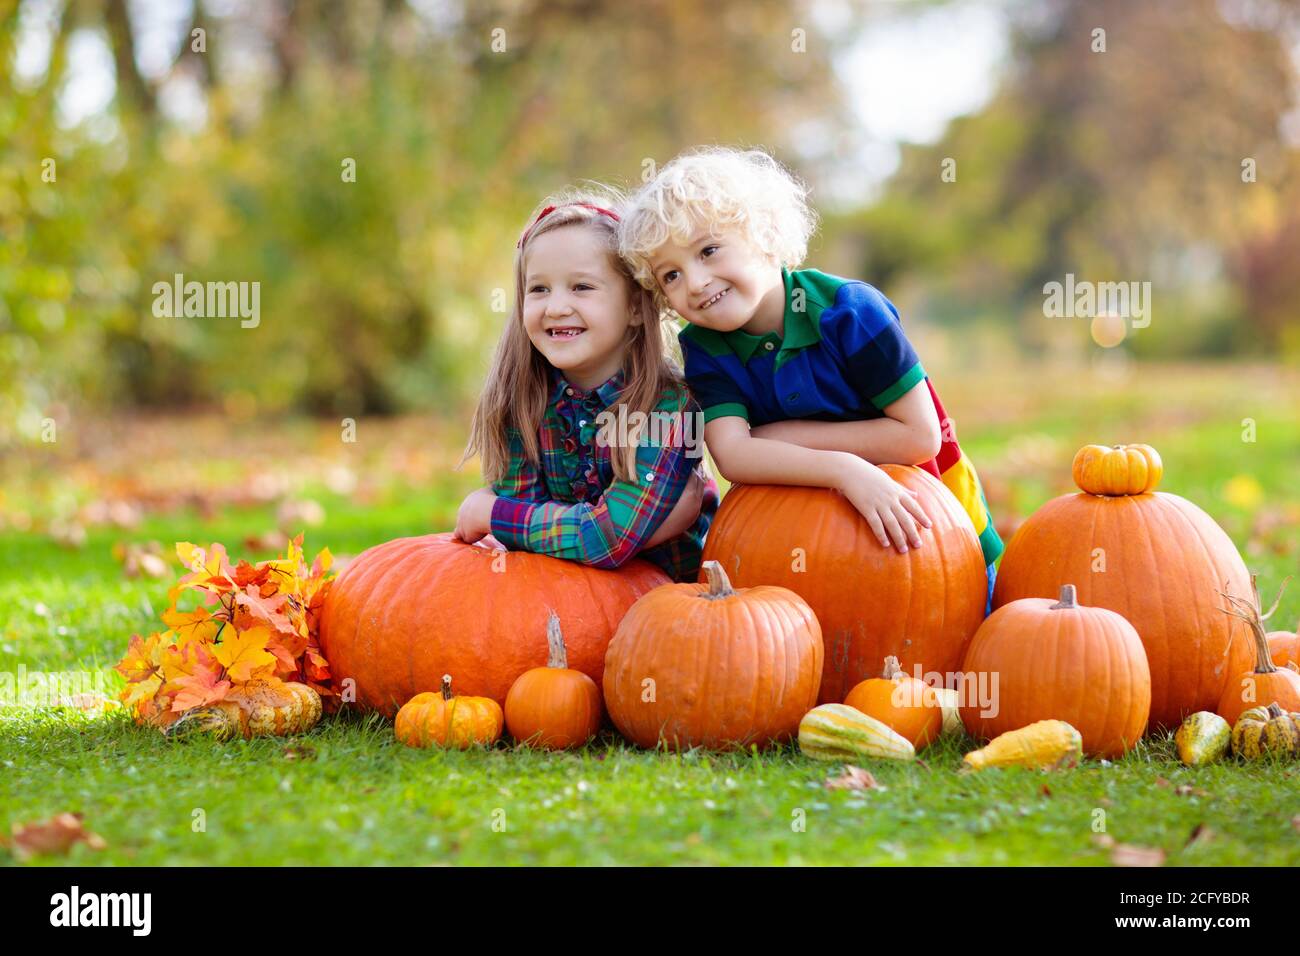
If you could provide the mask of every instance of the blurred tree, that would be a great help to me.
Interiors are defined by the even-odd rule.
[[[1296,263],[1296,211],[1300,209],[1300,154],[1296,147],[1296,65],[1288,46],[1300,40],[1300,4],[1287,0],[1246,3],[1205,0],[1058,0],[1009,8],[1014,18],[1013,60],[998,95],[979,113],[954,121],[939,143],[906,149],[899,171],[878,205],[841,225],[865,247],[863,273],[887,284],[909,273],[923,277],[952,312],[985,311],[1015,322],[1030,345],[1038,344],[1046,327],[1018,321],[1042,308],[1044,284],[1073,272],[1079,279],[1151,281],[1159,298],[1153,327],[1134,338],[1176,352],[1222,340],[1198,338],[1197,321],[1222,317],[1223,301],[1205,291],[1225,278],[1234,284],[1243,335],[1232,345],[1262,349],[1276,345],[1285,320],[1298,309],[1293,269],[1277,270],[1281,257]],[[1252,159],[1258,181],[1243,182],[1243,160]],[[956,160],[956,181],[944,181],[941,163]],[[1282,136],[1290,115],[1291,142]]]
[[[134,22],[152,7],[123,0],[10,3],[0,16],[0,128],[5,156],[0,181],[0,358],[3,443],[17,419],[33,435],[33,415],[58,397],[170,407],[215,399],[244,415],[296,408],[334,414],[460,406],[477,391],[504,314],[493,310],[494,289],[510,290],[513,244],[526,214],[546,193],[584,177],[636,186],[646,168],[697,142],[761,143],[782,153],[794,138],[793,119],[812,112],[836,122],[842,109],[825,50],[845,38],[820,38],[804,4],[751,0],[705,4],[654,0],[631,6],[611,0],[409,3],[398,0],[285,0],[232,5],[187,4],[170,33],[170,66],[144,71],[143,27],[155,48],[164,24]],[[154,315],[152,286],[179,273],[187,280],[260,282],[261,325],[246,330],[236,318],[163,318]],[[96,38],[110,50],[115,93],[107,113],[64,128],[57,104],[68,87],[67,45],[84,36]],[[17,74],[16,44],[53,5],[52,58],[39,82]],[[58,182],[40,181],[42,157],[58,161]],[[792,50],[793,28],[807,29],[809,54]],[[192,49],[191,30],[206,30],[205,50]]]

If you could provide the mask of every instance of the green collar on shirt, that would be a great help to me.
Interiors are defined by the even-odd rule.
[[[802,311],[792,308],[792,294],[793,280],[791,272],[783,266],[781,271],[785,290],[785,309],[783,322],[784,338],[773,331],[759,337],[738,329],[723,334],[724,339],[744,364],[760,349],[771,351],[778,350],[776,365],[780,367],[793,352],[820,342],[820,332],[817,321],[808,308],[807,295],[804,299]]]

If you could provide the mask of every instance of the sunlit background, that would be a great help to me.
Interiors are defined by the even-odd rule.
[[[0,0],[0,449],[6,452],[0,519],[21,530],[80,520],[102,498],[140,503],[200,487],[239,486],[216,503],[273,500],[297,482],[376,502],[392,487],[466,487],[473,474],[450,475],[501,324],[514,242],[528,212],[548,191],[588,177],[634,188],[648,167],[700,142],[764,146],[809,180],[823,224],[806,265],[872,282],[893,299],[985,480],[1003,526],[1064,480],[1075,441],[1164,440],[1169,454],[1238,456],[1203,480],[1175,465],[1169,475],[1249,520],[1300,459],[1295,408],[1300,402],[1300,4],[1289,0],[882,2],[827,0],[480,2],[440,0]],[[155,315],[153,283],[185,280],[260,283],[260,322]],[[1045,315],[1044,286],[1065,280],[1150,283],[1149,321]],[[356,446],[340,442],[341,422],[356,422]],[[1242,437],[1249,419],[1262,429],[1261,445]]]

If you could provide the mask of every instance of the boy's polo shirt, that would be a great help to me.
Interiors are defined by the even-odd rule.
[[[852,421],[884,417],[884,409],[923,381],[928,386],[944,435],[939,455],[921,467],[943,480],[971,517],[987,563],[995,561],[1003,547],[994,529],[975,470],[960,449],[948,417],[914,349],[902,330],[897,309],[883,294],[869,284],[812,270],[782,270],[785,292],[784,336],[774,333],[758,336],[738,330],[726,333],[688,324],[679,333],[687,381],[702,409],[706,423],[720,417],[740,416],[754,426],[789,419]]]

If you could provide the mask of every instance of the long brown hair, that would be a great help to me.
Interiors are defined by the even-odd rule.
[[[624,387],[609,408],[615,413],[624,404],[628,415],[640,411],[648,417],[668,388],[685,389],[680,369],[669,360],[676,343],[673,326],[655,303],[650,292],[637,283],[617,252],[617,222],[599,211],[574,203],[586,203],[621,213],[626,204],[625,196],[610,186],[592,190],[572,190],[550,197],[538,205],[529,216],[530,225],[545,206],[558,207],[530,228],[514,259],[515,296],[513,308],[496,347],[484,388],[475,411],[467,446],[457,468],[475,454],[481,455],[482,474],[489,484],[500,480],[508,470],[510,457],[508,428],[518,429],[528,461],[536,465],[540,462],[539,431],[549,401],[553,366],[532,344],[523,326],[524,262],[529,247],[537,237],[560,228],[578,227],[596,230],[606,242],[612,264],[626,282],[632,324],[628,327],[623,367]],[[635,459],[638,434],[625,435],[626,443],[616,442],[617,435],[606,432],[614,472],[620,479],[636,481]]]

